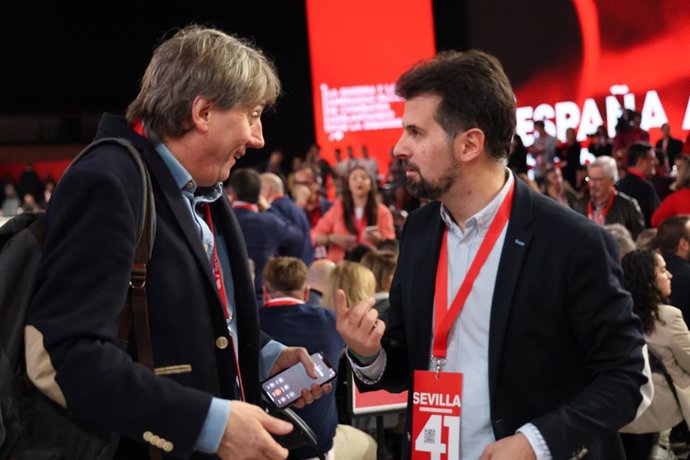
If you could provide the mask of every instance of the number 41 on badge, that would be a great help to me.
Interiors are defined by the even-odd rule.
[[[459,460],[460,423],[462,394],[462,374],[453,372],[416,371],[414,379],[412,434],[412,460]]]

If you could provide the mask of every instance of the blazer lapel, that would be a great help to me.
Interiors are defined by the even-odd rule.
[[[514,179],[516,183],[512,209],[499,264],[493,296],[490,324],[489,345],[489,374],[490,400],[494,399],[497,375],[507,324],[517,283],[520,277],[523,261],[528,250],[532,235],[527,229],[532,219],[533,205],[529,187],[514,175]]]
[[[185,200],[173,178],[163,161],[154,150],[150,148],[145,151],[144,157],[151,173],[156,179],[160,186],[161,191],[180,227],[190,249],[199,264],[207,279],[215,289],[215,283],[208,258],[202,247],[202,243],[198,234],[195,230],[197,225],[190,213],[188,206]]]
[[[416,361],[413,366],[418,369],[424,369],[428,367],[433,335],[433,312],[435,283],[441,240],[445,226],[440,214],[440,204],[436,204],[430,227],[423,227],[426,231],[420,235],[412,237],[419,240],[414,246],[418,248],[428,248],[428,251],[420,251],[413,257],[414,262],[411,267],[414,274],[412,291],[414,297],[410,303],[413,312],[412,321],[417,321],[416,338],[412,343],[421,344],[415,356]]]

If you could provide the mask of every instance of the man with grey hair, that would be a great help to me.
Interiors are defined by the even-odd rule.
[[[126,118],[104,114],[96,138],[114,137],[131,143],[140,153],[149,171],[155,203],[155,237],[146,277],[153,371],[134,362],[137,347],[119,348],[117,339],[118,319],[128,293],[144,187],[135,161],[116,144],[100,145],[65,174],[49,205],[42,265],[26,328],[27,369],[35,386],[78,419],[122,436],[115,458],[140,459],[163,454],[175,458],[197,458],[196,452],[215,454],[223,459],[286,458],[287,452],[270,435],[286,435],[291,425],[267,415],[260,407],[260,380],[301,361],[313,377],[317,377],[305,348],[287,348],[260,333],[256,303],[242,233],[221,187],[237,160],[249,150],[264,147],[261,117],[263,110],[275,102],[281,88],[273,65],[262,53],[244,41],[214,29],[191,26],[177,32],[156,49],[144,75],[139,93],[128,109]],[[313,385],[296,404],[301,407],[331,389]]]
[[[576,209],[593,221],[601,225],[620,223],[629,230],[634,241],[644,228],[644,218],[637,202],[632,198],[616,190],[615,185],[618,180],[618,171],[615,159],[609,156],[600,156],[588,165],[588,176],[587,181],[590,195],[579,202]]]

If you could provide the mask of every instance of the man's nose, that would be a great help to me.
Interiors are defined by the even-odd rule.
[[[264,147],[265,143],[262,130],[262,124],[260,118],[252,125],[250,141],[249,140],[248,147],[255,149],[259,149]]]

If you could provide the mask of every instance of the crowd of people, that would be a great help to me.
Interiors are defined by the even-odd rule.
[[[411,391],[405,416],[400,419],[400,458],[442,440],[412,425],[412,415],[430,411],[411,396],[429,375],[462,401],[462,430],[442,435],[457,458],[589,458],[605,460],[648,457],[648,451],[675,426],[688,419],[682,401],[674,417],[634,424],[674,402],[661,390],[665,382],[649,374],[646,348],[653,350],[674,381],[676,398],[690,404],[690,220],[690,165],[666,125],[663,138],[653,147],[633,111],[611,141],[604,126],[590,140],[595,161],[581,166],[574,129],[561,144],[546,132],[544,122],[535,121],[536,142],[527,148],[515,133],[515,99],[508,79],[496,58],[480,51],[442,53],[405,71],[395,88],[405,102],[402,134],[384,169],[366,148],[335,150],[336,164],[328,164],[315,143],[286,170],[284,151],[275,151],[257,168],[232,168],[241,156],[264,145],[260,114],[281,94],[273,63],[247,42],[216,30],[193,26],[181,30],[157,48],[125,118],[105,113],[96,138],[119,136],[139,148],[150,172],[156,206],[156,234],[146,284],[155,369],[138,366],[136,348],[120,349],[116,335],[119,312],[126,300],[142,190],[133,163],[114,146],[101,146],[66,173],[57,191],[4,183],[3,211],[7,216],[50,201],[43,262],[26,329],[28,375],[39,390],[78,417],[122,435],[117,458],[147,458],[150,447],[181,459],[204,453],[226,458],[313,458],[313,452],[303,446],[287,451],[272,436],[286,435],[292,427],[261,410],[260,381],[300,362],[315,377],[309,354],[320,351],[339,369],[350,367],[361,390]],[[316,435],[319,447],[329,459],[376,459],[376,440],[349,420],[336,383],[304,389],[294,408]],[[621,446],[618,430],[630,427]],[[527,155],[536,161],[530,178]]]

